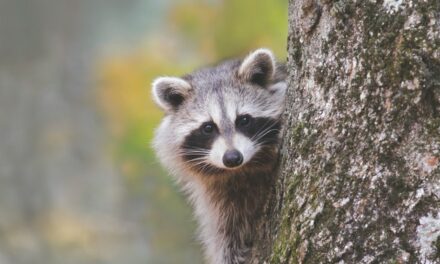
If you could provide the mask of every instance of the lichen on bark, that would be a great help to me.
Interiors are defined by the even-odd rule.
[[[416,1],[365,1],[291,0],[289,9],[288,63],[289,85],[285,121],[286,125],[279,176],[271,199],[268,203],[267,219],[261,228],[261,241],[257,242],[258,262],[277,263],[440,263],[438,220],[440,216],[440,3],[436,0]],[[425,238],[423,230],[431,231],[434,236]]]

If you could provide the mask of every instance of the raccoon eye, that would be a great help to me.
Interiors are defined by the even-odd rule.
[[[251,116],[247,115],[241,115],[243,116],[239,116],[236,120],[236,126],[239,127],[245,127],[249,125],[250,125],[251,121]]]
[[[214,124],[210,122],[203,124],[202,127],[202,132],[207,135],[209,135],[213,133],[215,129],[215,124]]]

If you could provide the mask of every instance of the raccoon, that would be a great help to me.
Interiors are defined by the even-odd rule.
[[[281,115],[283,111],[286,86],[285,78],[286,74],[284,64],[277,63],[272,52],[267,49],[257,49],[243,59],[228,60],[212,67],[203,68],[180,78],[176,77],[159,77],[152,83],[152,92],[155,103],[164,110],[165,115],[155,134],[153,146],[162,164],[176,177],[194,208],[196,219],[198,220],[200,237],[207,261],[213,264],[230,264],[247,263],[258,223],[275,175],[282,124]]]

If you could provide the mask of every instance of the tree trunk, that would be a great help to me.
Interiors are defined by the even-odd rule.
[[[261,238],[255,247],[254,263],[283,263],[440,263],[440,26],[440,0],[410,1],[399,0],[369,1],[290,0],[289,10],[288,64],[289,86],[285,119],[286,128],[281,156],[280,171],[260,234]]]

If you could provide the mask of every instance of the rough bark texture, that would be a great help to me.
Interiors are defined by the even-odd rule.
[[[256,246],[254,262],[281,263],[440,263],[440,18],[440,0],[414,1],[395,0],[375,1],[329,1],[291,0],[289,10],[288,66],[289,74],[289,90],[285,115],[286,127],[282,153],[280,174],[268,207],[267,220],[261,228],[261,238]]]

